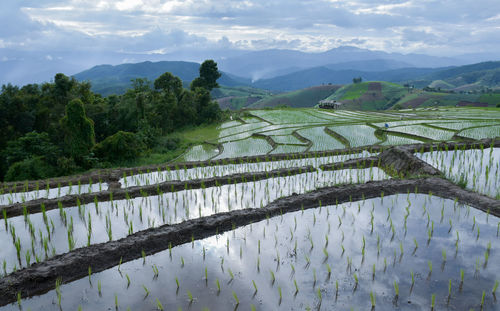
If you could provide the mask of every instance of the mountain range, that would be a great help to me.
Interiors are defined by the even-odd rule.
[[[325,67],[334,71],[349,70],[354,70],[366,72],[394,70],[404,68],[437,68],[470,64],[488,60],[500,60],[500,53],[487,53],[467,54],[450,57],[441,57],[422,54],[411,54],[391,53],[370,50],[347,46],[343,46],[320,53],[303,52],[294,50],[282,50],[276,49],[257,51],[248,51],[235,49],[213,50],[193,50],[180,53],[161,54],[137,53],[90,51],[54,52],[49,55],[41,52],[31,51],[21,52],[4,48],[0,50],[0,85],[9,83],[20,85],[31,83],[39,83],[52,80],[56,73],[61,72],[67,75],[73,75],[99,64],[119,65],[129,63],[173,61],[201,62],[206,59],[214,59],[219,65],[219,69],[227,73],[248,79],[252,82],[263,79],[269,79],[316,67]]]
[[[221,70],[240,76],[250,78],[254,81],[265,78],[270,78],[308,68],[324,66],[336,68],[337,70],[350,69],[369,71],[373,71],[368,63],[374,60],[378,60],[383,67],[378,67],[376,71],[410,67],[428,67],[432,68],[461,65],[467,64],[468,62],[460,59],[456,59],[448,57],[440,57],[421,54],[411,54],[389,53],[381,51],[375,51],[347,46],[333,49],[320,53],[306,53],[298,51],[288,50],[268,50],[251,52],[218,61]]]
[[[308,88],[320,85],[327,85],[350,84],[354,77],[360,77],[365,81],[385,81],[403,84],[410,83],[420,88],[428,86],[445,89],[465,90],[500,87],[500,61],[494,62],[486,62],[455,67],[431,68],[410,68],[386,69],[396,66],[401,63],[385,60],[371,60],[327,65],[300,70],[272,78],[254,81],[225,72],[218,81],[220,85],[228,87],[242,86],[269,90],[275,92],[285,92]],[[130,87],[132,78],[146,78],[153,81],[163,73],[168,71],[180,77],[186,87],[198,75],[199,63],[174,61],[146,62],[133,64],[123,64],[115,66],[107,65],[99,65],[73,76],[78,80],[91,82],[94,91],[103,95],[122,94]],[[350,67],[359,69],[344,69]],[[362,68],[366,70],[357,70]]]

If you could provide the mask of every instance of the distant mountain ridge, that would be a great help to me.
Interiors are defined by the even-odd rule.
[[[79,81],[90,81],[92,84],[92,90],[105,96],[112,94],[123,94],[131,85],[131,80],[138,78],[146,78],[152,82],[165,72],[170,72],[180,78],[186,86],[199,75],[199,70],[200,64],[194,62],[174,61],[167,61],[153,62],[148,61],[144,62],[131,64],[123,64],[114,66],[110,65],[98,65],[72,76]],[[241,78],[223,72],[218,81],[220,85],[233,86],[244,85],[251,82],[247,79]]]
[[[218,81],[220,85],[229,87],[244,86],[279,92],[293,91],[321,85],[351,84],[353,77],[360,77],[365,81],[385,81],[403,84],[410,83],[420,88],[427,86],[436,86],[444,89],[465,90],[487,88],[500,88],[500,61],[494,62],[493,61],[456,67],[432,68],[400,68],[385,70],[384,69],[404,65],[405,63],[382,60],[358,61],[314,67],[300,70],[272,78],[253,81],[248,78],[243,78],[223,71],[221,77]],[[92,90],[103,95],[122,94],[131,86],[131,80],[137,78],[147,78],[152,81],[163,73],[168,71],[181,78],[187,87],[192,80],[198,76],[199,64],[194,62],[174,61],[151,62],[147,61],[139,63],[115,65],[99,65],[73,76],[78,80],[92,82]]]
[[[325,66],[306,69],[285,75],[269,79],[258,80],[252,84],[255,87],[277,91],[289,91],[306,88],[318,85],[327,84],[347,84],[351,83],[354,77],[361,77],[366,81],[377,81],[402,82],[416,79],[441,70],[436,68],[405,68],[382,71],[364,71],[348,69],[340,70],[332,70]]]
[[[277,76],[274,72],[286,72],[289,67],[299,68],[303,69],[343,63],[371,61],[378,60],[385,60],[390,67],[380,68],[377,71],[409,67],[421,67],[434,68],[468,64],[465,60],[460,60],[449,57],[440,57],[421,54],[411,54],[389,53],[381,51],[375,51],[348,46],[344,46],[319,53],[309,53],[292,50],[282,50],[276,49],[252,52],[223,59],[217,61],[221,70],[243,77],[250,78],[255,81],[264,78],[271,78]],[[362,69],[355,66],[350,66],[336,69]]]

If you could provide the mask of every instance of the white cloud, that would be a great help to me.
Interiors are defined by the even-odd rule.
[[[357,47],[386,50],[390,52],[426,52],[431,54],[454,51],[474,51],[473,43],[496,50],[500,49],[500,43],[489,34],[497,35],[500,5],[498,0],[430,0],[426,1],[406,0],[280,0],[273,1],[261,0],[244,1],[220,0],[49,0],[12,1],[7,0],[0,3],[0,48],[4,48],[9,41],[9,47],[50,52],[54,50],[99,50],[112,52],[149,53],[170,53],[184,49],[223,49],[238,48],[251,49],[286,48],[310,51],[322,51],[342,45],[353,45]]]

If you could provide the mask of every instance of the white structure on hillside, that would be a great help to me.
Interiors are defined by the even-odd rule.
[[[323,100],[319,101],[319,108],[328,109],[338,109],[341,107],[342,103],[335,100]]]

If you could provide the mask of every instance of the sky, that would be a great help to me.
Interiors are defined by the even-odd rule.
[[[437,55],[496,51],[500,46],[500,0],[348,0],[283,0],[269,1],[251,0],[241,1],[219,0],[68,0],[64,1],[46,0],[27,1],[17,0],[2,0],[0,4],[0,48],[46,51],[50,58],[50,52],[76,49],[136,53],[168,53],[183,49],[207,48],[220,49],[243,49],[258,50],[274,48],[291,49],[313,52],[323,51],[344,45],[402,53],[416,52]]]
[[[74,63],[76,57],[86,64],[114,61],[118,63],[134,60],[134,55],[166,55],[187,60],[206,57],[200,51],[231,55],[230,51],[276,49],[290,49],[308,52],[321,52],[341,46],[353,46],[367,49],[403,53],[419,53],[441,56],[450,56],[471,53],[497,53],[500,48],[500,1],[494,0],[274,0],[248,0],[242,1],[219,0],[0,0],[0,63],[34,55],[47,61],[68,59]]]

